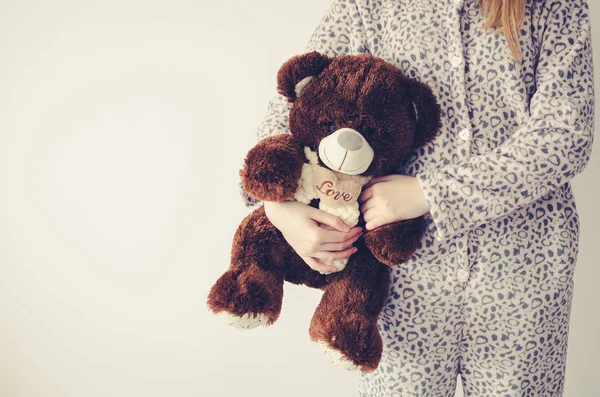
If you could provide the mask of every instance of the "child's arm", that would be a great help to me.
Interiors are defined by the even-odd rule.
[[[587,0],[560,2],[560,6],[548,9],[547,16],[541,20],[539,30],[545,32],[539,44],[539,56],[537,62],[537,70],[534,74],[536,91],[531,97],[527,117],[496,147],[486,152],[441,167],[421,169],[416,175],[429,202],[431,216],[434,223],[429,226],[437,240],[451,239],[529,205],[567,184],[587,166],[592,149],[594,136],[594,83],[590,15]],[[496,131],[490,126],[477,131],[481,137],[496,135]],[[528,95],[524,91],[514,90],[514,95]]]

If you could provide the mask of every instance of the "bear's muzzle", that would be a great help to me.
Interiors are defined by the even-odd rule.
[[[341,128],[321,140],[318,150],[320,159],[329,169],[348,175],[357,175],[361,174],[367,170],[374,158],[374,152],[372,148],[363,136],[357,131],[351,128]]]

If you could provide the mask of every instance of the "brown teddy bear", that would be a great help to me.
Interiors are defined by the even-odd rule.
[[[278,92],[292,102],[289,115],[289,133],[263,139],[248,153],[240,175],[244,189],[254,198],[267,201],[298,200],[339,216],[351,227],[364,222],[360,216],[358,198],[362,188],[371,178],[391,173],[414,149],[431,141],[440,127],[439,107],[430,89],[420,82],[406,78],[398,68],[382,59],[366,54],[329,57],[316,51],[291,58],[281,67],[277,76]],[[313,270],[299,257],[265,215],[264,207],[260,207],[246,217],[236,231],[233,243],[230,268],[213,286],[208,297],[208,308],[231,325],[247,329],[274,323],[280,314],[284,281],[322,289],[324,293],[311,321],[309,336],[324,347],[334,362],[347,368],[371,371],[377,367],[382,354],[382,341],[377,328],[377,319],[387,297],[389,266],[406,262],[416,250],[425,228],[423,218],[401,221],[368,231],[354,244],[359,250],[348,259],[331,263],[340,271],[330,274],[322,274]]]

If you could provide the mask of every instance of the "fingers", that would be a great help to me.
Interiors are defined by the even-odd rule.
[[[376,207],[377,198],[371,198],[367,200],[360,205],[360,212],[364,214],[365,213],[370,209]]]
[[[367,223],[368,223],[375,218],[380,215],[376,208],[371,208],[363,213],[363,218],[366,224]]]
[[[372,230],[382,226],[389,223],[384,216],[377,216],[372,219],[366,223],[365,228],[368,230]]]
[[[357,251],[357,247],[351,247],[343,251],[335,252],[322,251],[314,255],[321,263],[326,262],[349,258],[353,254]]]
[[[339,251],[346,248],[359,238],[362,231],[361,227],[350,228],[350,232],[345,233],[334,230],[329,231],[312,223],[310,228],[302,234],[292,236],[298,239],[299,243],[292,245],[298,254],[303,258],[310,257],[314,258],[316,253],[324,251]],[[348,244],[334,246],[325,244],[338,244],[346,242]],[[293,239],[284,235],[288,241]],[[330,249],[335,247],[339,249]]]
[[[310,267],[314,270],[319,272],[323,274],[328,274],[333,273],[339,271],[335,266],[330,265],[326,265],[325,262],[329,262],[348,258],[357,251],[357,247],[351,247],[343,251],[335,252],[331,252],[323,251],[315,254],[315,257],[301,257],[307,264]]]
[[[359,202],[362,203],[370,199],[374,195],[373,191],[374,187],[372,186],[367,187],[369,188],[364,189],[358,199]]]
[[[398,178],[402,178],[401,175],[390,174],[392,175],[387,175],[379,177],[373,178],[364,186],[361,194],[358,199],[360,203],[367,201],[375,195],[375,187],[377,184],[392,181]]]
[[[318,209],[314,209],[310,215],[313,220],[319,223],[327,225],[340,232],[350,232],[350,227],[345,224],[343,220],[336,216],[330,214],[324,211]]]
[[[337,230],[325,224],[318,224],[319,227],[325,230],[330,231],[334,231]]]
[[[326,274],[335,272],[338,270],[334,266],[322,264],[320,261],[314,258],[310,257],[302,257],[302,258],[307,264],[310,268],[323,274]]]
[[[349,236],[345,241],[339,242],[329,243],[325,243],[320,246],[323,251],[342,251],[352,246],[362,235],[362,228],[356,228],[359,232]]]
[[[326,243],[340,243],[354,237],[363,230],[359,227],[354,227],[347,233],[336,231],[332,231],[322,230],[318,231],[318,238],[321,243],[318,248],[321,250],[323,249],[322,245]]]

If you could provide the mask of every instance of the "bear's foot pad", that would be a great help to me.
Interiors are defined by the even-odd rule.
[[[360,369],[360,367],[356,365],[341,352],[333,348],[323,341],[319,341],[318,344],[324,349],[324,353],[335,366],[351,371],[355,371]]]
[[[250,313],[247,313],[241,316],[234,315],[225,311],[220,311],[222,312],[216,313],[217,317],[221,318],[224,322],[233,327],[240,329],[252,329],[262,325],[266,325],[269,319],[269,317],[265,314],[260,313],[255,315]]]

